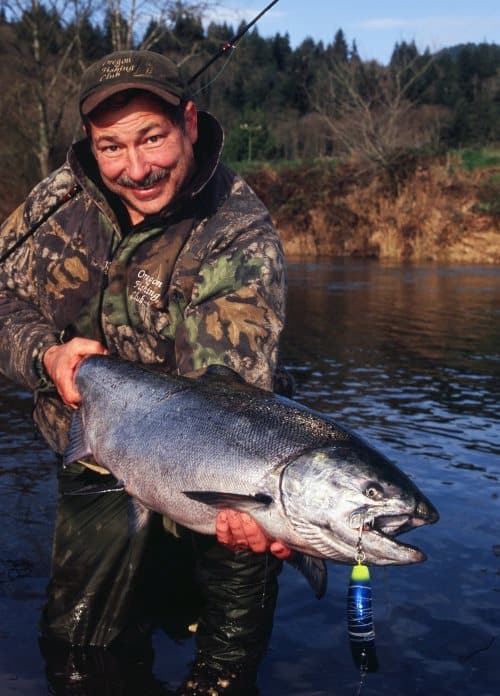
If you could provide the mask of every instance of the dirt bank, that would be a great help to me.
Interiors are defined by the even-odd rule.
[[[368,256],[382,259],[476,263],[500,263],[500,168],[480,169],[469,172],[445,159],[420,162],[407,171],[396,193],[379,177],[357,171],[353,168],[320,166],[277,170],[268,167],[244,175],[271,211],[288,255],[317,256]]]

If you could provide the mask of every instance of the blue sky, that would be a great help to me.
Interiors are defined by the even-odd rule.
[[[331,42],[337,30],[342,27],[349,45],[355,39],[362,59],[375,59],[386,63],[396,42],[414,40],[421,51],[428,47],[432,51],[459,43],[484,41],[500,43],[500,0],[420,0],[414,3],[390,0],[342,2],[331,0],[281,0],[257,23],[258,31],[263,36],[288,33],[293,47],[309,36],[318,41]],[[270,0],[220,0],[214,14],[220,20],[226,19],[235,29],[241,21],[249,21],[265,7]]]

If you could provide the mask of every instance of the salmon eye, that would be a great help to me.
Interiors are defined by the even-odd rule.
[[[370,498],[372,500],[379,500],[383,499],[384,495],[382,487],[378,483],[374,482],[370,482],[365,489],[364,493],[366,497]]]

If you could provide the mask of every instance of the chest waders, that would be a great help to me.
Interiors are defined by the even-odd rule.
[[[198,625],[195,635],[196,657],[193,672],[199,682],[213,687],[220,676],[229,675],[240,684],[235,693],[244,694],[243,684],[253,684],[270,637],[278,589],[277,579],[282,563],[269,554],[235,553],[218,544],[215,537],[201,535],[181,528],[178,538],[164,531],[161,516],[154,514],[145,528],[138,533],[129,533],[130,498],[125,492],[72,496],[71,491],[102,481],[102,475],[79,464],[75,464],[59,471],[59,492],[53,550],[51,578],[41,621],[41,636],[76,646],[118,648],[148,645],[154,628],[161,628],[174,640],[189,637],[189,626]]]

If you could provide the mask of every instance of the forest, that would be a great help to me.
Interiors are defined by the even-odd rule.
[[[307,38],[293,48],[286,30],[268,38],[260,36],[258,26],[251,29],[237,46],[212,64],[192,86],[196,102],[219,117],[226,131],[225,160],[236,167],[264,161],[278,168],[284,164],[322,162],[327,169],[341,162],[352,162],[362,170],[382,173],[395,194],[408,166],[413,167],[416,160],[460,148],[477,148],[500,143],[500,45],[483,43],[454,46],[436,53],[420,52],[412,41],[395,44],[388,65],[360,59],[354,38],[346,37],[341,27],[334,28],[330,44]],[[80,127],[76,105],[80,75],[86,66],[106,53],[127,48],[147,48],[169,56],[188,79],[243,27],[205,21],[210,3],[144,0],[44,0],[0,0],[0,82],[2,93],[0,109],[0,211],[2,217],[18,203],[33,184],[63,162],[70,141],[79,137]]]

